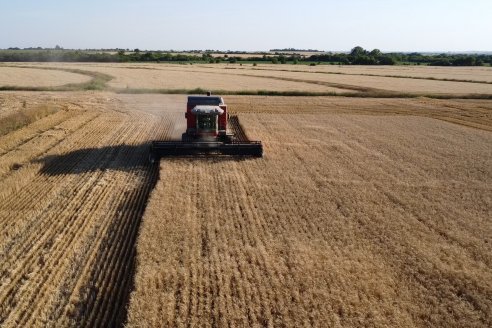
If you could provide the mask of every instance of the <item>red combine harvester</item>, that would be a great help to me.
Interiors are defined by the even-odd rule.
[[[227,106],[221,96],[212,96],[209,91],[206,96],[189,96],[185,116],[187,120],[187,131],[183,133],[181,141],[153,141],[151,145],[150,160],[152,163],[161,157],[172,156],[203,156],[207,155],[244,156],[262,157],[263,153],[262,145],[260,141],[253,141],[245,140],[244,133],[239,125],[236,117],[230,119],[228,113]],[[234,122],[234,126],[227,126]]]

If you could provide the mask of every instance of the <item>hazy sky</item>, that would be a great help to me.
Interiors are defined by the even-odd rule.
[[[242,1],[208,0],[163,1],[153,0],[66,0],[62,1],[46,0],[0,0],[0,48],[37,46],[53,47],[57,44],[65,48],[124,48],[188,50],[193,49],[246,50],[268,50],[272,48],[310,48],[324,50],[348,50],[357,45],[370,49],[378,48],[384,51],[439,51],[492,50],[492,0],[309,0],[283,1],[254,0]]]

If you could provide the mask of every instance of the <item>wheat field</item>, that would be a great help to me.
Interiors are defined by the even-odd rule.
[[[51,87],[74,83],[82,83],[87,82],[91,79],[84,75],[60,71],[28,68],[10,67],[4,67],[0,64],[0,87],[14,86],[25,87]]]
[[[261,64],[255,67],[250,64],[185,65],[171,64],[127,64],[85,63],[81,64],[65,63],[30,63],[21,67],[65,69],[76,69],[107,74],[114,79],[108,83],[108,87],[120,92],[164,90],[163,91],[200,89],[226,91],[230,93],[250,91],[333,93],[352,93],[356,92],[387,93],[404,96],[408,94],[427,95],[488,95],[492,94],[492,67],[482,67],[463,68],[459,67],[446,68],[438,67],[384,67],[320,65],[314,67],[303,65],[277,65]]]
[[[118,77],[109,83],[110,87],[121,89],[129,88],[134,89],[191,89],[198,88],[216,90],[247,91],[263,90],[282,91],[340,92],[343,90],[332,87],[301,82],[281,81],[273,79],[250,76],[241,76],[228,74],[224,76],[211,73],[192,70],[185,66],[184,68],[160,69],[136,69],[98,68],[98,71]]]
[[[316,73],[360,75],[392,76],[460,80],[492,82],[492,67],[451,67],[429,66],[382,66],[340,65],[319,65],[315,66],[301,65],[284,65],[278,64],[260,63],[255,66],[251,64],[245,64],[241,66],[240,64],[202,64],[186,65],[167,63],[74,63],[8,63],[9,66],[19,66],[48,67],[77,68],[79,69],[90,68],[95,70],[103,68],[154,69],[174,70],[195,69],[224,70],[222,69],[261,71],[263,70],[308,73]]]
[[[104,91],[62,92],[0,91],[0,124],[19,113],[50,109],[0,137],[0,327],[51,327],[116,326],[140,327],[193,326],[215,327],[282,326],[354,327],[363,326],[414,326],[487,327],[491,325],[492,269],[491,260],[492,104],[490,100],[407,98],[224,96],[233,113],[237,115],[248,137],[263,141],[265,156],[261,159],[163,159],[158,165],[150,165],[147,159],[150,140],[179,139],[185,128],[186,95],[118,94],[111,87]],[[270,84],[280,89],[299,86],[333,88],[316,77],[314,83],[301,82],[320,73],[279,73],[275,64],[269,73],[239,66],[128,64],[31,64],[18,66],[101,72],[123,76],[138,76],[142,84],[155,71],[158,76],[171,74],[191,88],[196,75],[232,90],[236,79],[251,82],[251,89]],[[67,73],[50,69],[11,68],[28,72]],[[356,92],[357,85],[342,85],[337,90]],[[162,87],[157,80],[142,86],[154,89]]]
[[[318,65],[314,67],[303,65],[283,65],[261,64],[254,68],[260,70],[264,69],[277,71],[310,72],[359,75],[391,76],[442,79],[492,82],[492,69],[489,67],[453,67],[431,66],[402,66],[398,65],[392,66],[384,66],[336,65]],[[213,69],[214,65],[205,65]]]
[[[263,160],[161,160],[160,179],[147,206],[137,244],[136,288],[132,295],[129,312],[129,327],[186,326],[224,327],[277,326],[397,326],[402,327],[425,326],[489,326],[492,322],[490,311],[492,305],[491,228],[492,135],[488,132],[423,117],[402,116],[319,114],[244,114],[239,118],[249,134],[264,141],[266,154]]]
[[[291,81],[259,76],[254,76],[227,74],[223,75],[205,68],[196,68],[192,65],[125,64],[92,64],[36,63],[21,66],[36,68],[41,67],[53,69],[75,69],[107,74],[115,78],[108,83],[108,87],[121,91],[144,90],[166,90],[195,89],[200,88],[210,90],[226,90],[232,92],[269,90],[270,91],[288,91],[333,93],[349,91],[342,88],[333,87],[328,85],[308,83],[301,81]]]
[[[227,98],[236,113],[258,113],[281,114],[304,113],[325,115],[326,114],[352,114],[396,116],[423,116],[489,131],[492,131],[492,102],[488,100],[443,100],[423,98],[413,99],[402,99],[354,98],[348,99],[340,97],[278,97],[256,96],[243,97],[239,96],[228,96]]]
[[[17,103],[23,96],[40,102],[64,104],[62,109],[27,126],[0,137],[0,267],[0,327],[24,327],[113,326],[125,321],[125,305],[132,280],[133,246],[146,199],[155,181],[156,171],[147,164],[148,142],[151,138],[166,138],[173,116],[165,118],[136,112],[125,112],[125,106],[111,95],[91,94],[46,94],[25,93],[21,96],[17,94],[1,94],[0,98],[12,98],[9,103]]]
[[[255,70],[251,71],[247,70],[244,74],[248,74],[248,76],[269,76],[277,78],[286,78],[297,79],[306,83],[321,82],[329,84],[327,85],[353,86],[371,89],[378,91],[387,91],[428,94],[468,94],[472,93],[485,94],[492,94],[492,83],[480,83],[458,82],[429,80],[423,79],[401,78],[378,76],[348,75],[312,73],[293,72],[262,70]]]

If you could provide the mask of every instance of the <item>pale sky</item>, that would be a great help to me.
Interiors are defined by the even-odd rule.
[[[492,51],[492,0],[337,0],[287,0],[279,1],[255,0],[243,1],[207,0],[164,1],[152,0],[66,0],[62,1],[46,0],[0,0],[0,48],[17,47],[52,47],[59,45],[65,48],[134,48],[153,50],[180,50],[203,49],[236,50],[268,50],[274,48],[292,48],[328,50],[349,50],[357,45],[369,49],[378,48],[384,51]]]

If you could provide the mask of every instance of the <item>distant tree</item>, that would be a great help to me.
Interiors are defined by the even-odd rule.
[[[362,56],[357,56],[353,62],[353,64],[360,65],[375,65],[378,63],[376,59],[373,57],[365,55],[360,55]]]
[[[373,57],[378,57],[382,55],[382,53],[379,49],[375,49],[373,50],[368,54]]]
[[[464,57],[461,57],[457,58],[452,61],[452,65],[457,66],[475,66],[477,63],[476,58],[472,56],[468,56]]]
[[[203,54],[202,55],[202,59],[206,61],[212,58],[212,55],[209,53],[205,53]]]
[[[363,55],[364,55],[368,52],[366,50],[359,46],[356,46],[351,50],[350,55],[356,57]]]
[[[382,56],[380,57],[379,58],[379,64],[384,65],[395,65],[397,63],[395,59],[393,57],[389,56]]]
[[[432,66],[451,66],[451,63],[449,59],[445,58],[441,58],[431,63]]]
[[[145,61],[151,61],[155,60],[155,59],[154,55],[150,52],[146,52],[146,53],[140,56],[140,60]]]
[[[140,49],[136,48],[135,47],[134,52],[138,54],[139,52],[140,54]]]
[[[274,64],[278,64],[278,62],[279,62],[277,57],[273,57],[271,60],[272,63]]]

